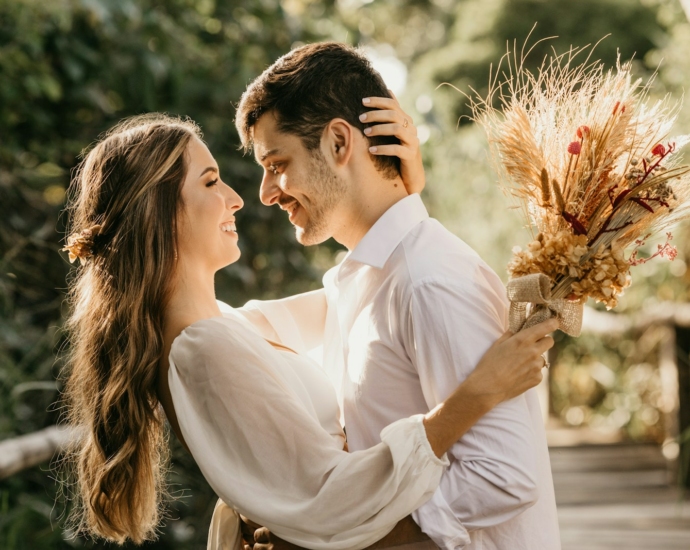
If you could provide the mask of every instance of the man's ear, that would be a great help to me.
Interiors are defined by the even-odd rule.
[[[326,157],[332,160],[336,167],[344,167],[349,162],[354,150],[355,135],[356,129],[343,119],[339,118],[332,119],[324,130],[322,138],[322,149]]]

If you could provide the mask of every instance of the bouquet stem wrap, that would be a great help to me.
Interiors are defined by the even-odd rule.
[[[551,280],[545,275],[540,273],[527,275],[510,280],[507,286],[508,297],[511,302],[509,317],[509,329],[515,333],[530,327],[554,317],[558,318],[560,322],[560,330],[575,337],[580,335],[582,324],[583,304],[563,299],[551,299]]]

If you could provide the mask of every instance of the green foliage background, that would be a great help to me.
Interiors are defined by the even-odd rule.
[[[524,41],[535,22],[539,23],[530,40],[559,35],[536,49],[531,59],[536,64],[552,45],[560,51],[594,42],[611,33],[596,51],[608,64],[614,63],[618,49],[625,60],[635,54],[638,74],[648,76],[664,57],[654,93],[680,93],[690,80],[690,28],[676,0],[580,0],[574,3],[537,0],[61,0],[0,0],[0,439],[31,432],[56,422],[59,414],[57,375],[62,365],[56,353],[60,345],[63,296],[69,265],[60,250],[64,220],[60,214],[69,177],[83,149],[121,117],[154,110],[190,116],[201,125],[225,178],[243,197],[246,205],[240,216],[242,259],[218,275],[219,298],[238,306],[248,299],[283,296],[317,287],[323,272],[332,265],[339,248],[333,243],[305,250],[295,242],[292,229],[279,211],[262,207],[257,199],[260,173],[251,158],[242,156],[233,124],[234,106],[246,85],[277,57],[301,43],[329,39],[370,46],[374,52],[393,53],[408,67],[408,84],[401,101],[428,138],[424,146],[428,186],[425,197],[433,214],[477,249],[501,275],[513,246],[528,240],[518,217],[506,213],[507,202],[494,183],[482,134],[461,116],[469,114],[462,96],[442,83],[450,83],[464,91],[485,89],[490,64],[498,62],[508,43]],[[0,548],[11,550],[109,546],[68,537],[59,524],[64,502],[54,507],[56,489],[47,464],[0,482]],[[150,548],[204,548],[208,523],[215,498],[188,455],[173,441],[174,467],[170,480],[183,497],[172,505],[171,518]],[[679,242],[682,254],[673,267],[653,263],[636,275],[636,285],[621,309],[635,309],[652,300],[688,300],[688,249]],[[582,404],[566,391],[554,401],[565,400],[563,411]],[[622,381],[629,365],[614,359],[614,370]],[[684,108],[680,122],[688,133],[690,109]],[[573,352],[572,369],[583,355]]]

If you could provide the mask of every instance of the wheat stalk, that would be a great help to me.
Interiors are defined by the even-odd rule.
[[[525,54],[509,53],[503,58],[504,70],[492,77],[487,98],[471,97],[473,117],[487,132],[493,161],[501,183],[517,201],[525,215],[534,238],[527,251],[518,250],[508,268],[512,277],[541,272],[551,278],[554,298],[566,298],[583,302],[590,296],[612,308],[625,287],[630,284],[629,267],[647,261],[638,257],[638,249],[650,235],[666,230],[690,214],[690,166],[683,165],[677,151],[690,140],[687,136],[667,138],[681,106],[668,96],[658,101],[650,100],[648,92],[654,77],[645,84],[631,77],[631,62],[619,63],[608,72],[600,61],[590,61],[591,53],[581,62],[586,50],[573,48],[564,54],[548,56],[534,73],[525,67]],[[667,232],[667,241],[652,255],[675,258],[676,252],[669,242],[673,236]]]

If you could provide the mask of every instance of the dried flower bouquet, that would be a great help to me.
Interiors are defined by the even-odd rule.
[[[535,237],[525,251],[517,247],[508,268],[511,279],[507,287],[511,303],[511,330],[516,331],[555,315],[560,318],[562,331],[576,336],[580,334],[583,305],[589,296],[614,308],[618,298],[630,282],[630,267],[657,256],[674,259],[677,251],[670,243],[672,233],[650,258],[639,258],[638,249],[653,234],[667,230],[690,212],[690,167],[681,163],[676,152],[689,141],[688,136],[667,138],[680,106],[669,99],[651,101],[647,94],[649,86],[631,78],[631,63],[619,64],[615,70],[605,71],[601,61],[575,63],[581,51],[573,50],[564,55],[547,58],[535,74],[525,68],[523,59],[508,58],[508,72],[502,82],[494,78],[487,100],[473,100],[474,117],[487,131],[493,159],[505,187],[516,198]],[[492,108],[492,98],[500,97],[501,109]]]

